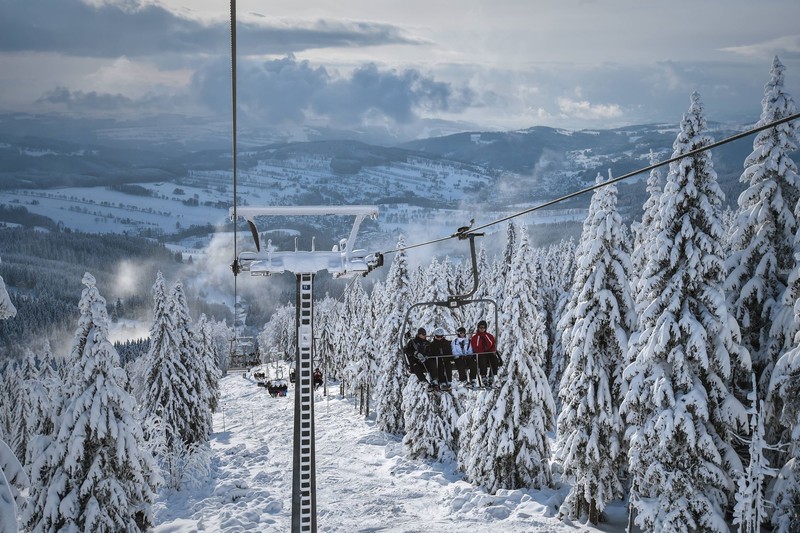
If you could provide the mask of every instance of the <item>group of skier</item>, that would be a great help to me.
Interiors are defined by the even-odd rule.
[[[465,327],[458,327],[455,339],[451,341],[446,339],[444,329],[440,327],[434,328],[432,341],[428,341],[426,328],[419,328],[415,337],[408,341],[404,350],[410,370],[421,381],[429,383],[431,388],[446,390],[451,388],[454,365],[458,375],[458,380],[469,387],[476,387],[480,384],[486,386],[491,385],[493,379],[497,374],[500,362],[497,354],[495,337],[487,331],[487,321],[480,320],[476,329],[468,338]]]

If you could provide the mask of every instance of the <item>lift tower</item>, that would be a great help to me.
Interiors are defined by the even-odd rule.
[[[316,532],[316,498],[313,363],[314,354],[313,309],[313,281],[315,274],[325,269],[337,278],[364,275],[382,264],[382,255],[353,248],[359,227],[365,217],[377,218],[378,211],[376,206],[275,206],[271,207],[241,207],[237,210],[231,209],[231,216],[246,218],[254,239],[256,251],[242,251],[231,266],[235,275],[246,270],[255,276],[269,276],[291,271],[296,277],[296,317],[297,341],[295,395],[292,507],[292,532]],[[331,251],[315,251],[313,244],[311,251],[275,251],[268,245],[266,250],[262,250],[255,220],[257,216],[289,216],[349,215],[356,217],[350,235]]]

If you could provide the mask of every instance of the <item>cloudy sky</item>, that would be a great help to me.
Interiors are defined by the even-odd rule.
[[[542,125],[574,129],[601,128],[656,121],[676,124],[688,106],[691,91],[700,91],[709,121],[756,121],[774,54],[786,65],[786,90],[800,99],[800,3],[796,0],[560,0],[304,0],[300,2],[243,0],[237,1],[238,60],[237,92],[241,119],[289,127],[321,125],[348,128],[370,125],[424,130],[424,119],[442,119],[480,128],[507,130]],[[230,115],[230,2],[219,0],[0,0],[0,111],[67,112],[76,115],[122,116],[175,112],[219,119]]]

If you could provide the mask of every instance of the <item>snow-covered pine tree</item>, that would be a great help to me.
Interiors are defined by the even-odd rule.
[[[12,450],[4,441],[0,439],[0,533],[14,533],[18,532],[17,515],[17,509],[23,502],[23,496],[21,492],[25,489],[29,488],[30,484],[28,477],[19,461]]]
[[[0,320],[4,320],[16,316],[17,310],[11,301],[2,276],[0,276]]]
[[[641,316],[639,342],[631,345],[633,363],[623,373],[630,386],[620,410],[629,426],[629,466],[633,485],[631,503],[637,514],[635,522],[647,531],[728,531],[724,512],[733,494],[730,474],[743,468],[731,446],[732,434],[746,424],[746,410],[728,389],[732,360],[746,367],[750,364],[746,350],[741,347],[737,323],[728,311],[722,289],[724,270],[722,243],[724,235],[718,221],[722,198],[709,153],[705,151],[672,162],[660,203],[661,225],[645,270],[641,287],[650,303]],[[690,109],[683,117],[672,155],[679,157],[711,143],[698,93],[692,93]]]
[[[631,225],[634,236],[634,245],[631,254],[631,262],[632,266],[630,274],[631,281],[630,285],[634,299],[637,303],[637,312],[641,305],[638,299],[638,281],[642,275],[647,262],[649,247],[660,230],[660,222],[659,203],[663,188],[661,167],[653,168],[648,176],[646,189],[648,197],[643,206],[642,220]],[[649,156],[651,165],[657,163],[658,159],[652,149]]]
[[[147,354],[142,359],[142,368],[145,373],[143,381],[144,389],[140,403],[143,418],[148,429],[153,428],[157,429],[157,434],[148,434],[147,439],[150,446],[154,447],[157,456],[166,473],[167,483],[174,487],[180,486],[182,475],[181,471],[187,452],[183,436],[189,432],[187,425],[192,423],[189,403],[192,397],[193,387],[181,358],[174,317],[172,315],[163,275],[159,272],[153,288],[153,323],[150,330],[150,346]]]
[[[733,524],[738,526],[739,533],[759,533],[766,518],[765,502],[763,496],[765,476],[772,474],[764,455],[764,449],[766,445],[763,418],[763,400],[757,401],[757,390],[755,382],[755,376],[752,375],[752,390],[750,394],[751,406],[750,413],[750,440],[748,444],[748,450],[749,462],[742,476],[738,477],[733,514]],[[760,410],[757,406],[757,402],[761,404]]]
[[[57,436],[42,456],[38,457],[31,466],[31,482],[30,497],[22,515],[26,528],[35,531],[116,532],[146,531],[152,524],[150,506],[154,499],[158,480],[152,457],[145,449],[140,425],[134,416],[135,400],[125,390],[127,376],[119,364],[118,354],[108,339],[108,317],[105,300],[97,290],[94,277],[87,273],[83,277],[84,288],[79,305],[81,315],[69,358],[71,370]]]
[[[211,333],[215,347],[215,351],[217,358],[216,364],[222,375],[226,375],[230,362],[231,341],[234,337],[232,328],[228,326],[225,320],[217,321],[213,320],[210,321]]]
[[[12,438],[7,442],[16,456],[21,460],[25,458],[27,445],[30,435],[29,423],[31,412],[31,397],[30,390],[35,381],[38,372],[36,358],[32,350],[25,348],[23,359],[18,363],[16,375],[18,381],[17,394],[14,399],[12,412],[14,423]]]
[[[402,393],[408,379],[408,374],[399,345],[402,325],[407,308],[410,304],[410,281],[407,256],[405,249],[405,239],[402,234],[398,239],[396,247],[398,251],[393,260],[384,284],[383,299],[376,308],[383,318],[378,340],[376,344],[379,355],[379,372],[376,395],[376,423],[381,430],[394,434],[402,434],[404,429],[402,403],[403,399]]]
[[[566,313],[571,297],[571,286],[575,268],[575,241],[571,238],[567,240],[562,240],[553,251],[553,259],[547,262],[548,266],[557,271],[557,277],[554,281],[559,282],[560,295],[556,305],[553,321],[556,325],[550,335],[555,339],[551,352],[551,367],[548,373],[548,380],[554,393],[555,399],[558,407],[559,401],[557,393],[562,375],[567,363],[567,357],[564,352],[564,348],[561,343],[561,322]]]
[[[188,446],[207,442],[212,431],[212,415],[209,403],[211,393],[208,389],[208,378],[205,374],[206,369],[192,330],[192,323],[182,284],[179,280],[174,285],[169,298],[169,311],[173,320],[173,338],[177,343],[176,347],[181,362],[186,371],[189,396],[185,407],[188,413],[188,417],[182,428],[181,437]]]
[[[447,281],[450,277],[451,263],[448,256],[441,262],[434,258],[424,272],[424,276],[421,282],[419,291],[416,296],[418,302],[446,301],[450,291]],[[436,327],[441,327],[447,332],[452,332],[456,329],[454,318],[451,312],[442,306],[425,306],[420,308],[418,321],[412,324],[413,334],[417,327],[426,327],[429,332]]]
[[[506,293],[515,297],[505,299],[502,308],[505,323],[504,362],[498,374],[499,386],[481,392],[470,414],[468,451],[461,449],[460,462],[468,480],[484,485],[492,495],[501,489],[539,488],[551,485],[550,450],[547,432],[554,429],[555,408],[550,387],[542,368],[547,339],[538,291],[530,291],[529,280],[536,277],[534,270],[538,264],[532,259],[526,230],[519,234],[517,246],[507,278]]]
[[[16,479],[18,471],[23,471],[19,462],[12,454],[10,449],[2,439],[2,433],[0,430],[0,450],[7,450],[7,453],[0,453],[0,525],[3,531],[17,532],[17,506],[15,500],[15,491],[12,491],[11,479]],[[0,277],[0,321],[16,316],[16,309],[11,302],[2,277]],[[0,377],[5,377],[4,372],[0,372]],[[12,403],[4,401],[4,406]],[[15,462],[12,469],[12,457]]]
[[[219,380],[221,376],[221,371],[217,365],[219,360],[217,352],[217,347],[213,335],[212,325],[208,320],[205,314],[201,314],[193,329],[194,340],[198,351],[198,366],[201,376],[205,377],[206,386],[205,389],[208,395],[206,402],[211,413],[216,412],[219,398]]]
[[[800,331],[795,336],[795,346],[780,357],[772,370],[766,402],[771,406],[771,411],[785,434],[782,438],[787,449],[786,453],[779,455],[776,466],[779,472],[771,488],[773,508],[770,520],[776,532],[786,533],[800,530]],[[797,298],[794,309],[796,315],[800,320],[800,298]]]
[[[63,403],[62,382],[58,374],[49,343],[47,343],[44,349],[43,357],[39,365],[37,374],[30,384],[30,409],[27,420],[29,432],[31,437],[26,448],[25,464],[31,464],[35,458],[42,454],[46,445],[55,435],[60,408]],[[34,445],[33,440],[44,439],[44,447],[41,441]]]
[[[739,180],[749,186],[738,198],[738,210],[730,241],[732,251],[726,265],[728,272],[725,288],[730,306],[740,325],[743,345],[750,351],[754,370],[759,380],[759,390],[766,391],[772,367],[782,353],[791,347],[791,341],[797,328],[792,310],[793,300],[782,309],[782,295],[786,290],[790,273],[795,265],[794,242],[798,224],[794,210],[800,199],[800,178],[790,154],[798,149],[794,123],[788,122],[758,133],[753,141],[753,150],[744,163],[745,169]],[[765,89],[759,127],[797,112],[793,100],[784,90],[784,67],[776,56],[772,62],[771,78]],[[738,377],[747,387],[750,383],[749,375]]]
[[[405,433],[403,439],[403,444],[409,457],[413,459],[430,459],[438,461],[452,460],[457,456],[454,448],[457,437],[456,428],[458,414],[452,398],[449,394],[435,394],[429,392],[426,384],[416,379],[409,379],[402,393],[403,399],[403,410]]]
[[[567,478],[573,483],[561,513],[574,519],[588,514],[589,521],[596,524],[607,503],[624,495],[624,488],[618,474],[625,465],[624,428],[618,409],[624,390],[622,374],[626,357],[628,338],[635,322],[634,307],[629,285],[630,261],[621,229],[623,224],[616,207],[616,186],[607,185],[594,191],[577,254],[577,267],[572,288],[572,328],[563,332],[562,340],[569,358],[560,386],[561,409],[558,419],[558,437],[555,456],[561,463]],[[601,184],[603,179],[599,174],[596,183]]]

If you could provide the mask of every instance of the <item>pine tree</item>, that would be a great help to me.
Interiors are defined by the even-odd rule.
[[[402,324],[405,317],[406,309],[410,304],[410,282],[405,245],[405,239],[401,234],[396,245],[398,251],[388,272],[383,291],[384,297],[382,302],[378,304],[380,314],[383,318],[377,346],[380,354],[380,368],[377,385],[376,406],[376,423],[381,430],[395,434],[400,434],[404,431],[402,406],[403,400],[402,392],[409,377],[400,347],[400,340]]]
[[[29,487],[29,480],[20,462],[12,451],[4,441],[0,439],[0,530],[4,533],[14,533],[18,532],[17,519],[17,507],[23,503],[23,496],[21,492]]]
[[[0,275],[0,320],[4,320],[16,316],[17,310],[11,301],[3,279]]]
[[[581,517],[587,511],[591,522],[596,524],[607,503],[623,496],[624,491],[619,475],[626,458],[623,444],[624,428],[618,410],[624,388],[622,373],[626,357],[628,337],[634,325],[633,303],[628,280],[631,265],[620,229],[624,226],[616,207],[616,186],[607,185],[594,192],[577,254],[578,266],[573,282],[571,310],[571,329],[564,331],[562,338],[569,361],[561,382],[560,393],[562,408],[558,418],[558,438],[556,454],[573,486],[562,509],[563,513],[573,518]],[[602,184],[602,178],[598,174],[597,183]]]
[[[108,338],[108,317],[105,299],[98,293],[93,276],[87,273],[83,276],[84,289],[79,305],[81,315],[69,358],[71,366],[65,405],[55,439],[42,456],[38,457],[31,467],[31,496],[23,515],[25,526],[35,531],[76,531],[97,532],[146,531],[152,524],[150,508],[158,480],[152,458],[144,449],[141,427],[133,415],[135,401],[125,390],[127,376],[119,366],[119,358]]]
[[[795,336],[795,346],[780,357],[774,366],[767,396],[767,401],[780,427],[785,430],[784,445],[788,448],[787,453],[779,455],[777,466],[779,473],[771,488],[773,502],[774,506],[770,520],[775,530],[779,532],[797,531],[800,526],[800,331]],[[795,315],[800,319],[800,298],[797,298],[794,308]]]
[[[499,387],[482,391],[470,415],[468,448],[461,451],[460,462],[468,480],[484,485],[491,494],[501,489],[538,488],[548,486],[553,482],[549,464],[550,450],[547,432],[554,428],[555,407],[550,388],[542,368],[548,342],[538,292],[529,290],[529,280],[536,277],[526,232],[520,232],[518,245],[508,274],[506,292],[515,296],[505,300],[502,307],[506,336],[504,363],[498,374]]]
[[[163,276],[159,271],[153,290],[153,323],[150,330],[150,346],[147,354],[141,358],[144,372],[142,399],[140,403],[147,429],[157,429],[157,434],[148,434],[147,438],[167,474],[167,483],[174,488],[180,486],[182,475],[182,469],[187,453],[184,437],[190,431],[186,426],[192,423],[192,412],[189,405],[192,400],[193,386],[189,379],[189,375],[182,361],[179,347],[178,330],[172,313]]]
[[[198,351],[198,366],[200,373],[205,379],[205,390],[208,396],[205,401],[211,413],[216,412],[218,406],[219,394],[219,380],[221,376],[221,372],[218,366],[219,357],[217,353],[217,346],[214,340],[213,335],[212,325],[208,320],[205,314],[201,314],[193,330],[194,341]]]
[[[18,476],[17,472],[23,472],[17,458],[13,456],[9,447],[2,439],[2,428],[0,428],[0,526],[3,531],[17,532],[17,505],[15,500],[16,494],[13,484]],[[11,302],[2,277],[0,277],[0,321],[16,316],[16,309]],[[12,402],[3,402],[3,405],[10,405]]]
[[[649,255],[648,250],[654,239],[660,230],[660,224],[659,203],[663,188],[661,167],[651,169],[647,182],[647,189],[648,197],[643,206],[642,220],[632,225],[634,236],[634,244],[631,256],[631,278],[634,282],[630,286],[639,311],[643,303],[639,301],[637,288],[638,282],[644,271]],[[656,156],[651,150],[650,155],[650,163],[654,165],[657,161]]]
[[[764,455],[765,441],[765,434],[762,414],[764,410],[762,400],[760,409],[756,407],[757,397],[755,385],[753,383],[753,390],[749,397],[752,403],[750,414],[751,435],[748,447],[749,463],[744,472],[737,480],[736,502],[733,511],[733,524],[738,526],[739,533],[759,533],[766,516],[765,504],[763,496],[764,477],[771,473]],[[753,382],[756,376],[752,376]]]
[[[31,437],[26,448],[25,464],[31,464],[37,457],[43,453],[51,438],[55,436],[55,430],[57,426],[60,407],[63,403],[62,382],[58,374],[53,356],[48,344],[45,348],[43,357],[40,363],[37,374],[30,384],[30,409],[27,421],[29,432]],[[32,442],[38,439],[36,445]]]
[[[428,392],[426,384],[416,379],[409,379],[403,391],[403,408],[405,433],[403,439],[403,444],[409,457],[413,459],[429,459],[439,461],[451,460],[455,457],[454,444],[457,438],[456,427],[458,417],[452,398],[449,394],[437,394]]]
[[[551,367],[548,373],[548,380],[554,393],[557,406],[560,401],[557,393],[563,373],[568,361],[561,339],[561,333],[568,327],[562,323],[564,316],[568,314],[571,297],[571,287],[574,271],[576,247],[573,239],[562,240],[555,251],[553,260],[549,263],[554,269],[558,269],[557,279],[560,284],[560,295],[557,302],[553,319],[556,325],[552,334],[554,341],[551,359]]]
[[[753,143],[753,151],[744,162],[745,169],[739,180],[749,186],[739,197],[736,222],[731,237],[732,252],[726,265],[729,273],[725,286],[732,311],[740,324],[743,344],[749,351],[761,385],[758,390],[765,390],[773,364],[790,345],[796,328],[791,310],[794,301],[788,302],[788,313],[783,313],[781,307],[782,295],[786,290],[790,274],[795,264],[793,253],[795,236],[797,229],[797,215],[793,212],[800,199],[800,178],[790,153],[797,150],[796,132],[793,124],[789,122],[758,133]],[[793,100],[784,90],[784,67],[776,56],[773,61],[770,80],[765,89],[759,126],[766,124],[793,114],[796,110]],[[749,385],[749,375],[739,379]],[[779,320],[786,315],[789,321]]]
[[[182,425],[180,434],[184,443],[188,446],[207,442],[212,431],[212,416],[209,403],[213,392],[208,390],[208,383],[209,379],[204,357],[199,352],[199,348],[192,330],[192,323],[182,284],[179,280],[174,286],[170,294],[169,311],[173,320],[173,332],[179,359],[186,373],[188,395],[184,406],[189,416]]]
[[[633,482],[631,504],[637,513],[636,524],[648,531],[728,531],[723,514],[731,496],[731,472],[743,470],[730,444],[733,432],[746,424],[746,411],[727,388],[733,360],[747,369],[749,362],[747,351],[740,346],[738,326],[726,307],[722,287],[723,270],[723,232],[718,222],[722,198],[709,153],[705,151],[672,162],[660,203],[661,227],[645,270],[641,288],[651,302],[640,317],[640,338],[630,346],[632,363],[623,374],[630,386],[620,410],[630,427],[629,467]],[[690,107],[681,122],[680,131],[673,146],[675,158],[710,144],[699,96],[693,92]]]

